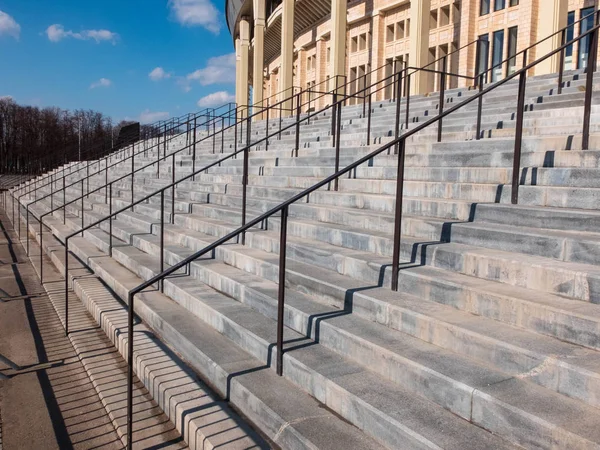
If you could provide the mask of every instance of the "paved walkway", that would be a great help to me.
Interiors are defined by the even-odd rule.
[[[44,286],[40,284],[38,274],[39,248],[31,241],[32,264],[10,223],[0,209],[0,450],[37,449],[123,449],[126,431],[126,363],[74,294],[70,293],[71,331],[69,339],[65,336],[62,322],[56,311],[63,313],[64,302],[63,279],[48,260],[44,261]],[[168,419],[140,382],[136,378],[134,428],[134,449],[180,449],[188,447]]]
[[[30,449],[119,449],[123,447],[112,424],[69,339],[65,337],[61,323],[22,247],[17,240],[14,232],[6,227],[9,222],[4,215],[0,215],[0,382],[1,444],[5,450]]]

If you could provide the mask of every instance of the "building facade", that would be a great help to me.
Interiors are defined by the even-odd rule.
[[[344,78],[347,93],[363,92],[364,86],[389,77],[401,66],[421,67],[426,66],[440,70],[444,61],[448,71],[471,77],[487,70],[488,81],[495,81],[522,67],[523,56],[511,58],[524,49],[570,24],[565,36],[567,40],[593,26],[593,16],[580,20],[595,11],[595,0],[226,0],[227,23],[236,47],[236,100],[238,104],[270,104],[288,96],[294,88],[304,89],[314,87],[315,92],[332,89],[332,80]],[[588,58],[589,42],[585,41],[580,45],[574,45],[565,52],[565,69],[585,68]],[[424,93],[438,90],[439,76],[429,73],[421,72],[413,75],[410,90],[414,93]],[[560,33],[528,51],[527,61],[531,62],[560,44],[562,37]],[[557,55],[536,67],[537,74],[557,71],[560,59]],[[377,100],[392,97],[392,87],[373,86],[373,94]],[[449,76],[446,83],[451,87],[473,84],[470,79]]]

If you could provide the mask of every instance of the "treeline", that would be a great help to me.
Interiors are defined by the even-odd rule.
[[[81,151],[81,160],[94,159],[103,155],[111,149],[116,142],[119,130],[125,123],[113,124],[112,119],[96,111],[77,110],[71,111],[50,107],[41,109],[36,107],[18,105],[10,98],[0,98],[0,174],[32,174],[41,173],[66,162],[79,160]]]

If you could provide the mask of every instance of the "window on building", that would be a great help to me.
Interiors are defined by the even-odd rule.
[[[590,41],[590,35],[588,35],[579,40],[578,64],[578,68],[583,69],[587,67],[589,53]],[[590,30],[594,25],[594,7],[588,7],[590,8],[585,8],[580,11],[581,22],[580,23],[580,35]]]
[[[430,12],[430,22],[429,27],[430,29],[434,29],[437,28],[438,24],[438,10],[436,9],[431,11]]]
[[[517,43],[518,27],[515,26],[508,29],[508,56],[507,75],[513,74],[516,70],[516,63]]]
[[[392,24],[393,25],[388,25],[386,29],[386,42],[388,43],[393,41],[395,36],[394,25]]]
[[[446,5],[446,6],[440,8],[440,12],[438,22],[440,27],[447,26],[450,22],[450,5]]]
[[[480,16],[481,16],[489,14],[490,10],[490,0],[481,0],[480,7]]]
[[[359,36],[359,51],[363,51],[366,50],[367,46],[367,35],[368,34],[364,33]]]
[[[520,5],[519,4],[519,0],[510,0],[509,5],[511,7]]]
[[[494,11],[498,11],[504,9],[506,5],[505,4],[505,0],[494,0]]]
[[[405,22],[405,37],[410,37],[410,19],[407,19]]]
[[[403,21],[396,23],[396,40],[403,39],[405,36],[405,24]]]
[[[329,47],[327,47],[326,58],[327,63],[331,62],[330,61],[331,52],[331,48]]]
[[[460,22],[461,8],[461,4],[458,2],[453,4],[453,15],[452,19],[454,23],[456,23]]]
[[[566,41],[569,42],[574,39],[574,31],[575,13],[576,12],[572,11],[568,13],[567,22],[567,26]],[[573,44],[567,46],[565,50],[565,70],[571,70],[573,67]]]
[[[502,76],[502,66],[499,64],[503,61],[504,35],[504,30],[499,30],[493,33],[492,65],[493,68],[492,73],[492,82],[498,81]]]
[[[477,68],[477,75],[481,74],[486,73],[488,69],[489,45],[489,38],[487,34],[483,35],[480,35],[478,39],[479,39],[476,64]],[[487,73],[484,80],[487,81]]]
[[[358,37],[356,36],[351,38],[351,52],[354,53],[358,51]]]

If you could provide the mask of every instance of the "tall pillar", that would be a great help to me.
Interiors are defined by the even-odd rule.
[[[543,8],[539,8],[538,16],[537,39],[538,41],[560,30],[567,26],[568,8],[568,0],[546,0]],[[538,64],[535,70],[536,75],[554,73],[558,72],[559,68],[560,54],[558,53]],[[560,33],[543,42],[538,45],[537,55],[541,56],[557,48],[561,45],[561,35]]]
[[[283,0],[282,11],[281,36],[281,67],[279,71],[279,88],[280,96],[279,100],[286,98],[290,98],[292,94],[293,80],[293,64],[294,56],[293,52],[294,40],[294,16],[295,0]],[[283,104],[283,108],[286,110],[282,115],[287,116],[291,114],[292,103],[290,99]]]
[[[241,90],[242,92],[241,83],[241,77],[242,73],[241,66],[241,41],[239,37],[235,39],[236,70],[235,77],[235,100],[237,105],[242,105],[241,96]]]
[[[265,0],[253,0],[254,20],[254,38],[253,71],[253,104],[261,107],[264,97],[263,75],[264,69],[264,40],[265,18]],[[262,118],[262,114],[256,117],[258,119]]]
[[[239,86],[239,98],[238,105],[249,105],[249,84],[248,80],[249,68],[249,54],[250,32],[250,25],[247,17],[242,17],[239,25],[240,39],[240,62],[239,67],[240,71]],[[244,117],[247,112],[245,109],[242,113]]]
[[[417,67],[421,67],[426,66],[429,62],[429,25],[431,0],[411,0],[410,9],[410,49],[409,58],[410,66]],[[423,94],[427,92],[428,77],[428,73],[422,71],[418,71],[412,75],[411,84],[411,94]]]
[[[332,86],[329,87],[332,89],[336,87],[336,77],[346,75],[346,50],[347,28],[347,0],[331,0],[331,59],[330,63],[331,71],[330,73]],[[340,80],[338,80],[338,86],[344,83]]]

